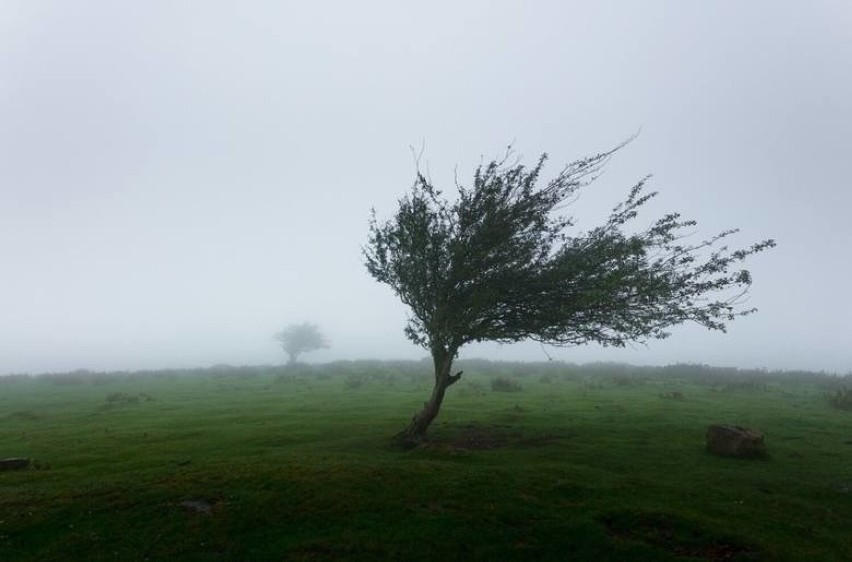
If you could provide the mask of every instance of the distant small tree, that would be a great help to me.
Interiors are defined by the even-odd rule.
[[[273,336],[275,340],[279,342],[283,350],[287,353],[289,358],[288,364],[292,365],[296,363],[300,354],[320,349],[329,347],[328,343],[316,325],[309,323],[302,323],[300,324],[291,324]]]
[[[568,233],[574,222],[560,212],[575,199],[576,192],[596,178],[609,157],[625,144],[613,150],[570,163],[544,185],[538,186],[546,154],[531,168],[507,163],[510,156],[478,166],[469,189],[457,184],[458,197],[450,203],[418,169],[411,192],[400,200],[398,210],[390,221],[379,223],[373,210],[368,245],[364,248],[365,266],[377,281],[389,285],[412,312],[405,330],[407,337],[431,352],[434,365],[434,386],[431,396],[399,437],[405,441],[421,440],[440,409],[446,390],[463,375],[450,370],[460,348],[471,342],[492,341],[509,343],[529,339],[556,345],[575,345],[593,342],[606,346],[623,346],[629,342],[668,337],[670,327],[690,320],[711,330],[725,330],[727,322],[756,311],[737,307],[751,283],[750,273],[734,267],[749,256],[775,245],[768,239],[743,249],[709,248],[736,231],[728,230],[695,244],[683,241],[696,222],[681,219],[678,213],[665,214],[645,230],[630,231],[624,228],[656,193],[643,193],[647,177],[636,184],[603,224],[586,232]]]

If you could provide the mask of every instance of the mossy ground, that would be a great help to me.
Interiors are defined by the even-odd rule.
[[[626,367],[468,363],[462,381],[451,389],[427,446],[402,451],[390,441],[427,397],[431,385],[426,363],[334,363],[291,371],[261,368],[132,374],[6,378],[0,386],[0,457],[22,456],[37,459],[37,470],[0,473],[0,560],[454,560],[852,560],[852,413],[832,406],[825,396],[836,383],[832,378],[721,371],[700,368],[632,369]],[[719,422],[751,426],[765,431],[769,457],[757,461],[721,458],[706,454],[702,443],[707,424]],[[522,386],[519,392],[492,392],[490,380],[506,376]]]

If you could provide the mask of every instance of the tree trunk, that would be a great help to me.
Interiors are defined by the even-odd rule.
[[[434,366],[434,373],[435,381],[432,393],[428,401],[424,403],[423,409],[413,417],[407,428],[395,436],[397,441],[405,446],[413,446],[423,441],[428,428],[438,414],[447,388],[460,379],[462,372],[452,375],[450,374],[456,351],[442,348],[432,350]]]

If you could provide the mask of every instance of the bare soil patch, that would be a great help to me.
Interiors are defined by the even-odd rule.
[[[431,436],[417,448],[423,449],[440,450],[451,452],[461,452],[473,450],[488,450],[509,447],[541,447],[556,444],[566,436],[549,433],[525,434],[506,425],[472,423],[455,429],[450,433]]]

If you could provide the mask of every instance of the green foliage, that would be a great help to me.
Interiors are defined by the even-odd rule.
[[[345,387],[349,390],[354,390],[362,388],[366,382],[366,377],[352,374],[347,376],[345,383]]]
[[[842,386],[827,394],[827,399],[832,406],[839,409],[848,410],[852,410],[852,386]]]
[[[682,242],[696,224],[673,213],[662,216],[647,229],[636,232],[626,228],[655,193],[644,193],[646,178],[634,185],[625,201],[615,207],[604,224],[588,231],[569,234],[573,221],[561,213],[581,188],[592,182],[615,150],[570,163],[539,188],[541,173],[547,158],[544,154],[532,168],[508,163],[511,154],[477,168],[470,188],[458,186],[458,197],[451,202],[420,172],[410,193],[401,199],[394,218],[381,224],[373,212],[369,241],[364,251],[366,268],[377,281],[389,285],[413,313],[405,331],[410,340],[431,350],[443,350],[453,356],[465,343],[481,341],[512,342],[527,339],[565,345],[595,342],[604,345],[623,346],[628,342],[667,337],[669,327],[691,320],[713,330],[724,330],[727,322],[755,311],[738,307],[752,280],[748,270],[735,268],[749,256],[774,246],[771,239],[734,251],[716,245],[736,231],[732,229],[692,245]]]
[[[505,377],[497,377],[492,379],[490,385],[493,392],[518,392],[522,391],[522,386],[517,382]]]
[[[273,336],[274,339],[279,342],[283,350],[288,354],[290,364],[295,364],[300,354],[329,347],[329,344],[316,325],[307,322],[299,324],[291,324]]]
[[[368,242],[363,251],[366,268],[377,281],[389,285],[411,312],[405,331],[408,338],[431,352],[435,368],[434,389],[429,399],[397,439],[406,446],[421,440],[439,411],[447,389],[461,378],[462,372],[452,374],[452,364],[460,349],[470,342],[491,341],[506,343],[529,339],[556,345],[575,345],[595,342],[607,347],[668,337],[670,327],[690,321],[712,330],[725,330],[727,323],[756,310],[739,308],[752,280],[749,271],[738,267],[746,258],[776,245],[771,238],[734,251],[720,243],[737,230],[727,230],[695,244],[683,243],[696,223],[673,213],[665,214],[644,230],[631,227],[641,208],[657,194],[645,192],[646,177],[633,186],[624,202],[615,206],[603,225],[584,232],[570,232],[574,221],[562,213],[580,190],[594,180],[612,155],[626,143],[610,151],[572,162],[547,181],[539,181],[547,156],[543,154],[532,168],[510,162],[511,147],[505,158],[478,166],[470,188],[457,184],[458,196],[450,201],[419,170],[410,193],[401,199],[394,218],[380,223],[373,211]]]

